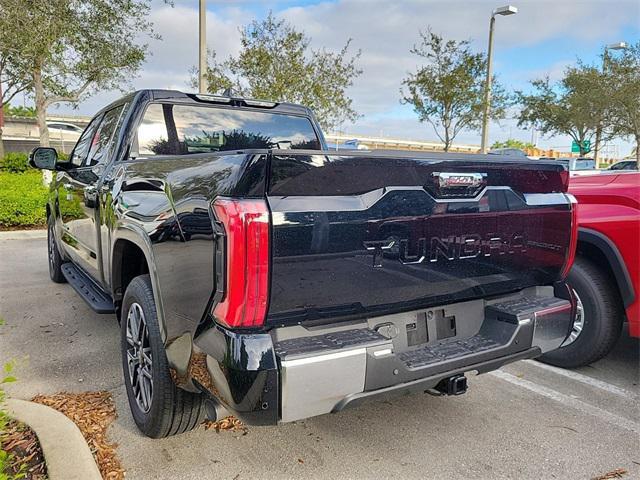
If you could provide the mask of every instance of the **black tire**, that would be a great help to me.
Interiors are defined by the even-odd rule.
[[[621,333],[624,314],[622,303],[614,282],[608,274],[588,259],[578,256],[567,278],[567,282],[581,300],[584,318],[582,330],[573,342],[540,356],[541,361],[557,366],[567,368],[576,368],[590,364],[606,356],[614,346]]]
[[[160,438],[187,432],[201,423],[205,417],[205,407],[202,395],[188,392],[176,387],[171,377],[165,350],[160,334],[152,288],[149,275],[135,277],[128,286],[123,299],[121,325],[121,346],[124,381],[131,411],[136,425],[146,435],[153,438]],[[149,362],[143,354],[135,355],[135,347],[127,338],[127,329],[130,324],[129,312],[135,317],[139,307],[144,316],[143,328],[147,331],[141,335],[143,352],[151,353]],[[136,395],[142,390],[138,383],[134,391],[134,379],[140,377],[141,369],[151,373],[152,382],[150,398],[150,402],[145,403],[142,399],[142,395]],[[133,362],[133,370],[138,373],[132,376],[129,371],[129,354],[138,358],[137,363]],[[142,389],[148,388],[148,381]]]
[[[66,279],[62,273],[61,267],[64,262],[56,244],[55,237],[54,220],[50,215],[47,222],[48,226],[47,243],[48,253],[48,264],[50,277],[53,282],[58,283],[66,283]]]

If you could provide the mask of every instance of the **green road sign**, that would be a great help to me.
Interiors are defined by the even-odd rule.
[[[573,153],[580,153],[580,147],[578,143],[579,142],[574,141],[572,142],[571,151]],[[583,147],[584,153],[588,153],[591,151],[590,146],[590,140],[587,140],[583,141]]]

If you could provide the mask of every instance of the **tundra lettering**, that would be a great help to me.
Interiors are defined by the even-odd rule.
[[[440,259],[452,260],[476,258],[480,256],[488,257],[494,255],[512,254],[526,251],[526,236],[522,233],[515,233],[504,239],[496,234],[486,234],[484,238],[477,234],[453,235],[446,237],[432,237],[428,244],[426,238],[418,238],[415,248],[410,248],[409,239],[401,239],[397,241],[399,245],[399,261],[404,264],[418,264],[424,262],[428,258],[430,262],[436,262]],[[381,267],[383,254],[395,245],[396,240],[390,241],[372,241],[364,242],[366,249],[373,254],[373,267]]]

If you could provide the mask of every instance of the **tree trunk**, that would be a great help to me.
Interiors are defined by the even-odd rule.
[[[449,132],[447,128],[445,128],[445,133],[444,148],[444,152],[448,152],[451,144],[451,141],[449,137]]]
[[[3,132],[1,124],[0,126],[0,160],[3,158],[5,154],[3,141],[2,134]]]
[[[40,64],[34,69],[33,76],[33,83],[35,99],[36,117],[40,140],[40,146],[49,147],[50,145],[48,128],[46,122],[46,110],[47,106],[42,78],[42,70]]]
[[[596,169],[599,162],[600,148],[601,144],[601,140],[602,130],[600,125],[599,124],[596,130],[594,146],[593,150],[594,154],[594,159],[596,163]]]
[[[579,149],[579,153],[580,157],[581,157],[585,156],[587,152],[585,148],[584,147],[585,143],[585,139],[581,139],[578,141]]]

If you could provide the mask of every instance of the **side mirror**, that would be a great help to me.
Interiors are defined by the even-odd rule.
[[[47,147],[37,147],[33,149],[29,156],[29,163],[32,167],[45,170],[55,170],[58,157],[57,152],[55,148]]]

